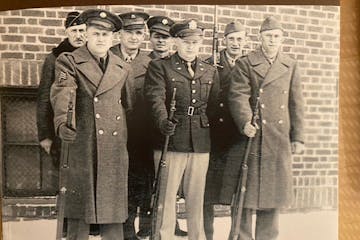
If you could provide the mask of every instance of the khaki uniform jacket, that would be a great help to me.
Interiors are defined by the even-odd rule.
[[[210,121],[214,120],[216,106],[218,102],[219,82],[216,68],[197,58],[196,63],[195,75],[192,78],[185,65],[177,53],[167,58],[151,61],[145,79],[145,98],[149,105],[151,111],[151,115],[155,126],[158,130],[154,137],[154,144],[156,149],[162,149],[164,142],[164,138],[159,131],[161,122],[168,117],[168,113],[170,106],[170,102],[174,88],[176,88],[176,106],[175,117],[178,121],[174,135],[170,137],[168,150],[178,152],[196,152],[203,153],[210,152]]]
[[[230,89],[228,98],[231,113],[238,129],[241,133],[246,122],[251,120],[257,94],[259,94],[259,113],[260,117],[258,124],[260,128],[257,132],[250,153],[249,162],[247,189],[245,196],[245,208],[274,208],[289,207],[292,202],[293,193],[292,182],[292,171],[291,142],[297,141],[304,142],[304,133],[303,129],[304,123],[303,99],[300,72],[296,61],[288,56],[280,52],[271,66],[260,50],[256,50],[238,61],[231,77]],[[245,151],[246,140],[240,139],[238,143],[232,146],[229,152],[229,156],[225,170],[221,197],[224,202],[230,202],[231,197],[234,192],[239,176],[240,165]]]
[[[55,80],[51,90],[51,100],[54,111],[54,121],[56,132],[60,125],[67,121],[67,107],[71,96],[70,92],[74,91],[74,110],[73,125],[77,132],[76,140],[69,146],[69,165],[67,187],[65,216],[69,218],[76,218],[83,219],[88,223],[121,223],[127,219],[128,204],[128,191],[127,187],[128,167],[127,137],[126,114],[132,111],[133,104],[131,71],[128,65],[109,51],[107,68],[103,73],[96,60],[90,53],[85,45],[71,53],[63,53],[56,61]]]

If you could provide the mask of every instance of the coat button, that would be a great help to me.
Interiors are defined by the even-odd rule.
[[[170,80],[174,82],[175,80],[175,78],[173,78]]]
[[[119,132],[115,131],[111,134],[114,136],[118,135],[118,133]]]
[[[120,120],[122,118],[120,116],[116,116],[116,120]]]
[[[264,118],[262,121],[263,124],[266,124],[267,122]]]
[[[212,81],[209,81],[208,84],[212,84]]]
[[[121,99],[119,99],[118,102],[118,104],[121,104]]]
[[[280,109],[284,109],[285,107],[286,106],[282,105],[281,104]]]
[[[101,135],[104,134],[104,130],[101,129],[97,132]]]
[[[192,99],[192,103],[196,103],[196,99]]]
[[[223,118],[219,118],[219,122],[224,122],[224,119]]]
[[[263,110],[265,108],[265,104],[261,104],[260,106]]]
[[[279,124],[283,124],[283,120],[279,120],[278,122]]]
[[[179,67],[178,66],[177,70],[181,70],[183,68]]]
[[[287,94],[287,90],[283,90],[283,94]]]
[[[260,93],[263,93],[263,89],[261,87],[259,90]]]
[[[194,90],[193,88],[192,93],[195,94],[196,92],[195,88]]]
[[[193,85],[197,83],[196,82],[195,80],[192,80],[192,83]]]
[[[99,119],[100,118],[100,114],[96,113],[95,116],[96,119]]]
[[[97,102],[100,100],[96,97],[94,97],[94,102],[98,103]]]
[[[222,103],[219,104],[220,107],[224,107],[224,104]]]

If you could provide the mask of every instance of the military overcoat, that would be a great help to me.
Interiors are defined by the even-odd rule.
[[[67,187],[65,216],[69,218],[77,218],[84,219],[88,223],[120,223],[125,221],[127,217],[127,206],[128,196],[127,187],[128,165],[126,116],[132,109],[133,97],[130,84],[133,83],[129,65],[109,51],[107,68],[103,73],[96,60],[90,53],[85,45],[71,53],[65,53],[59,56],[56,62],[55,80],[51,90],[51,100],[54,111],[54,123],[56,132],[60,124],[65,123],[67,118],[67,106],[73,91],[75,105],[73,120],[73,126],[76,130],[76,140],[69,147],[69,165]]]
[[[251,120],[257,96],[259,96],[259,112],[260,118],[258,122],[259,127],[252,146],[248,163],[249,169],[247,188],[245,195],[245,208],[276,208],[289,207],[292,202],[293,193],[292,182],[292,170],[291,143],[295,141],[304,142],[304,134],[303,101],[301,81],[298,65],[295,60],[280,52],[272,65],[268,62],[261,50],[257,50],[238,60],[230,80],[229,102],[230,110],[237,127],[241,132],[246,122]],[[222,202],[229,203],[236,186],[239,175],[240,166],[244,153],[246,141],[239,139],[238,143],[233,145],[229,152],[229,156],[225,170],[221,197]]]
[[[205,203],[210,203],[214,204],[219,203],[220,191],[221,191],[223,174],[229,149],[239,136],[240,133],[238,132],[231,115],[228,104],[228,96],[230,81],[230,75],[233,68],[228,61],[225,50],[220,51],[220,56],[217,69],[219,73],[220,84],[219,99],[219,104],[217,105],[216,116],[215,120],[210,128],[211,132],[211,144],[212,146],[210,156],[209,166],[207,174],[205,196]],[[213,65],[213,59],[212,57],[207,60]]]
[[[135,58],[129,63],[134,73],[133,84],[132,84],[135,97],[134,108],[131,121],[128,121],[128,127],[129,139],[128,143],[129,157],[129,196],[132,203],[139,205],[147,201],[143,200],[151,198],[151,191],[154,173],[153,148],[152,150],[151,141],[150,126],[151,126],[149,114],[145,105],[143,91],[144,93],[144,80],[148,65],[151,60],[149,53],[139,50],[139,51]],[[124,60],[124,57],[121,51],[121,44],[113,46],[110,50],[117,56]]]
[[[176,89],[176,106],[175,117],[178,122],[175,130],[175,134],[170,138],[168,150],[178,152],[196,152],[203,153],[210,152],[210,121],[214,120],[216,106],[218,102],[219,82],[216,68],[198,58],[196,60],[194,72],[195,72],[194,78],[190,74],[182,60],[177,53],[169,57],[162,59],[151,61],[145,79],[145,100],[148,102],[154,124],[159,131],[161,121],[167,118],[170,107],[170,102],[175,87]],[[154,144],[156,149],[162,149],[164,142],[164,137],[158,130],[154,137]]]

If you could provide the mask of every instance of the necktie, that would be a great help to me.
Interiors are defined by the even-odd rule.
[[[230,59],[230,61],[229,61],[231,66],[233,67],[235,64],[235,59]]]
[[[192,78],[193,76],[194,78],[194,74],[195,74],[192,68],[191,63],[192,62],[187,62],[187,67],[188,71]]]
[[[106,69],[106,64],[105,59],[101,57],[100,60],[100,68],[101,68],[104,73]]]

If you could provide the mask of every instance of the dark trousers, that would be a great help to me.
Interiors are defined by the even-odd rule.
[[[88,240],[89,238],[90,224],[85,223],[83,219],[72,219],[68,218],[68,225],[67,240]],[[122,240],[124,239],[123,232],[123,224],[121,223],[113,223],[111,224],[99,224],[100,228],[100,232],[101,238],[103,240]]]
[[[206,240],[213,240],[214,226],[214,209],[212,204],[204,204],[204,227],[206,238]]]

